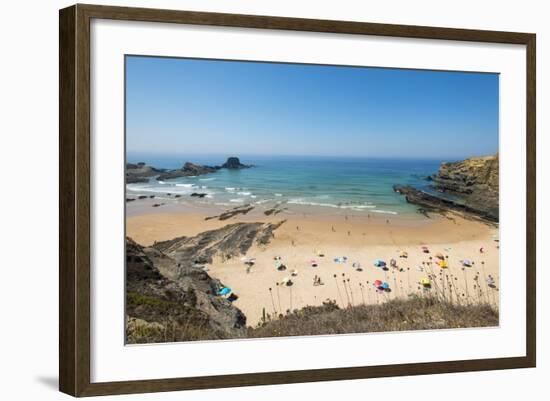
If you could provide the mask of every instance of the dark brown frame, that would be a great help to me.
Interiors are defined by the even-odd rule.
[[[59,210],[60,222],[59,353],[59,390],[74,396],[85,396],[274,384],[457,372],[536,367],[536,269],[535,265],[536,237],[536,129],[536,34],[352,22],[182,11],[88,5],[79,4],[60,10],[59,18],[60,35],[59,108],[60,139]],[[90,96],[90,22],[91,18],[285,30],[482,42],[526,45],[527,97],[527,170],[526,313],[526,356],[518,357],[324,369],[148,380],[90,383]]]

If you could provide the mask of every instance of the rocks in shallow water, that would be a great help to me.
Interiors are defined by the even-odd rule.
[[[141,196],[138,196],[138,199],[142,200],[140,199],[145,199],[148,197],[144,195],[139,195]]]
[[[499,162],[498,155],[491,156],[470,158],[462,161],[449,163],[442,163],[437,174],[427,177],[433,189],[442,195],[434,194],[408,186],[394,185],[394,191],[405,195],[407,202],[415,204],[421,207],[419,211],[426,215],[431,211],[455,210],[474,215],[493,222],[499,222]]]
[[[142,162],[135,164],[127,163],[125,173],[126,183],[145,183],[149,181],[149,178],[154,176],[162,172],[162,170],[149,166]]]
[[[229,157],[225,163],[221,166],[221,168],[232,169],[238,169],[249,168],[253,166],[251,165],[246,165],[241,163],[238,157]]]
[[[410,186],[393,185],[394,191],[405,196],[408,203],[414,204],[420,207],[419,211],[426,216],[428,212],[443,212],[451,210],[468,213],[493,222],[498,222],[498,212],[496,215],[485,209],[479,209],[467,204],[437,196],[428,193]]]
[[[165,172],[161,174],[157,178],[157,180],[162,181],[176,178],[197,176],[212,173],[218,170],[220,168],[216,166],[208,166],[196,164],[187,161],[181,169],[171,170]]]
[[[135,201],[135,198],[126,198],[126,202],[130,202]]]
[[[208,193],[198,193],[194,192],[189,196],[194,197],[204,198],[207,194]]]
[[[140,183],[145,183],[149,182],[149,178],[143,177],[138,177],[134,176],[126,175],[126,182],[127,184]]]

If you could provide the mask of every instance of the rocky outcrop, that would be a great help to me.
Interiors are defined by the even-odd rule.
[[[238,223],[230,224],[220,228],[203,232],[193,237],[180,237],[167,241],[157,242],[152,246],[156,249],[168,255],[179,263],[181,271],[186,275],[188,266],[212,263],[214,257],[218,257],[224,260],[243,255],[255,244],[260,245],[267,245],[274,236],[274,231],[285,221],[281,221],[277,223],[261,223],[257,222],[247,223]],[[178,277],[183,275],[178,272]]]
[[[436,191],[425,191],[409,186],[394,185],[394,191],[405,195],[407,202],[420,206],[419,211],[425,214],[430,211],[444,212],[448,210],[460,211],[493,222],[499,222],[499,165],[498,154],[491,156],[470,158],[462,161],[442,163],[437,174],[425,178],[431,182],[430,187]]]
[[[433,187],[440,191],[458,196],[463,199],[468,206],[494,216],[498,219],[499,207],[499,159],[498,154],[491,156],[470,158],[462,161],[442,164],[437,174],[432,177],[432,183]]]
[[[217,219],[221,221],[227,220],[237,215],[242,214],[240,215],[245,215],[254,209],[254,205],[246,204],[244,205],[229,209],[218,215],[205,217],[205,220]]]
[[[394,191],[405,196],[407,202],[419,206],[419,211],[424,214],[431,212],[445,213],[450,210],[471,214],[486,220],[494,222],[498,222],[498,214],[494,214],[484,209],[480,209],[459,201],[434,195],[410,186],[393,185]]]
[[[157,175],[161,173],[162,171],[146,164],[143,162],[135,164],[131,163],[126,163],[126,169],[125,173],[126,183],[145,183],[149,181],[149,178]]]
[[[126,333],[127,343],[142,343],[237,338],[246,337],[246,316],[226,298],[218,295],[223,286],[220,281],[211,277],[204,268],[204,264],[212,263],[214,257],[225,259],[245,254],[253,244],[266,245],[274,237],[274,232],[284,221],[269,224],[259,223],[241,223],[231,224],[221,228],[204,232],[192,237],[180,237],[169,241],[157,242],[151,247],[143,247],[128,237],[126,241],[126,312],[127,318]]]
[[[229,157],[225,163],[221,166],[221,168],[232,169],[241,169],[253,167],[252,165],[246,165],[241,163],[238,157]]]
[[[240,310],[232,305],[230,301],[217,295],[222,286],[219,281],[210,277],[202,268],[186,262],[182,264],[170,256],[154,247],[143,247],[127,237],[126,244],[126,308],[127,322],[126,331],[128,343],[202,340],[209,339],[238,338],[245,335],[246,318]]]
[[[195,164],[190,162],[186,162],[181,169],[171,170],[165,172],[161,174],[157,177],[157,180],[162,181],[175,178],[197,176],[212,173],[218,170],[220,168],[217,166],[210,166]]]
[[[149,181],[150,177],[156,176],[156,179],[160,181],[184,177],[190,177],[203,175],[213,173],[223,168],[228,169],[243,169],[253,167],[252,165],[246,165],[241,163],[238,157],[229,157],[225,163],[221,166],[213,166],[203,165],[187,162],[179,169],[170,170],[154,168],[142,162],[136,164],[128,163],[126,166],[126,183],[145,183]]]

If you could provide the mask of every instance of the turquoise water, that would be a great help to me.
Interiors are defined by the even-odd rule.
[[[404,197],[394,192],[392,188],[393,184],[407,184],[430,191],[429,184],[425,177],[438,171],[441,160],[382,159],[342,158],[331,157],[295,157],[239,156],[243,164],[255,164],[254,168],[238,170],[223,169],[211,174],[195,177],[182,178],[160,182],[153,178],[148,183],[127,185],[128,195],[154,195],[158,198],[169,198],[166,193],[179,194],[181,202],[194,202],[206,205],[227,206],[236,206],[249,203],[269,207],[276,203],[285,203],[288,208],[293,206],[338,211],[348,211],[387,214],[391,215],[416,213],[416,207],[406,203]],[[221,165],[227,157],[221,156],[160,156],[141,154],[128,155],[128,163],[144,162],[158,168],[179,168],[187,161],[201,164]],[[207,197],[199,199],[188,196],[194,192],[206,193]]]

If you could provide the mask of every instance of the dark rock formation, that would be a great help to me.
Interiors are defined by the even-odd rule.
[[[492,222],[498,222],[498,209],[496,214],[494,214],[489,210],[482,208],[477,208],[462,202],[433,195],[421,190],[408,186],[394,185],[393,188],[395,192],[405,195],[407,202],[421,207],[419,211],[424,214],[428,212],[445,212],[451,210],[468,213]]]
[[[246,205],[236,207],[228,210],[224,212],[219,215],[211,216],[206,217],[205,220],[209,220],[217,218],[221,221],[223,221],[231,218],[235,216],[240,214],[244,215],[254,209],[254,207],[249,204],[244,204]]]
[[[149,177],[152,177],[161,173],[162,170],[149,166],[142,162],[137,164],[127,163],[126,166],[126,171],[125,173],[126,183],[145,183],[149,181]]]
[[[433,186],[439,191],[456,195],[463,199],[468,206],[498,218],[499,210],[499,160],[498,155],[491,156],[470,158],[463,161],[442,164],[437,174],[432,177],[433,181]]]
[[[126,291],[127,339],[128,343],[151,342],[181,341],[245,337],[246,318],[240,310],[232,305],[230,301],[217,295],[222,286],[219,280],[213,279],[201,268],[189,263],[183,265],[158,249],[151,247],[142,247],[129,238],[126,239]]]
[[[179,237],[168,241],[156,242],[153,247],[176,260],[181,266],[182,271],[185,273],[186,266],[194,264],[201,264],[212,263],[213,257],[218,256],[225,260],[234,257],[245,254],[253,244],[264,245],[268,244],[273,236],[273,232],[284,222],[284,220],[277,223],[261,223],[257,222],[249,223],[238,223],[230,224],[220,228],[203,232],[193,237]]]
[[[198,193],[194,192],[189,196],[194,197],[204,198],[207,194],[208,193]]]
[[[238,157],[229,157],[225,163],[221,166],[221,168],[232,169],[240,169],[249,168],[253,166],[251,165],[246,165],[241,163]]]
[[[218,170],[220,168],[217,166],[208,166],[195,164],[187,161],[181,169],[171,170],[165,172],[161,174],[157,177],[157,180],[161,181],[169,179],[184,177],[197,176],[212,173]]]
[[[264,215],[269,216],[273,215],[274,216],[284,211],[285,210],[287,210],[288,209],[284,207],[283,208],[281,203],[277,204],[271,208],[264,211]]]

